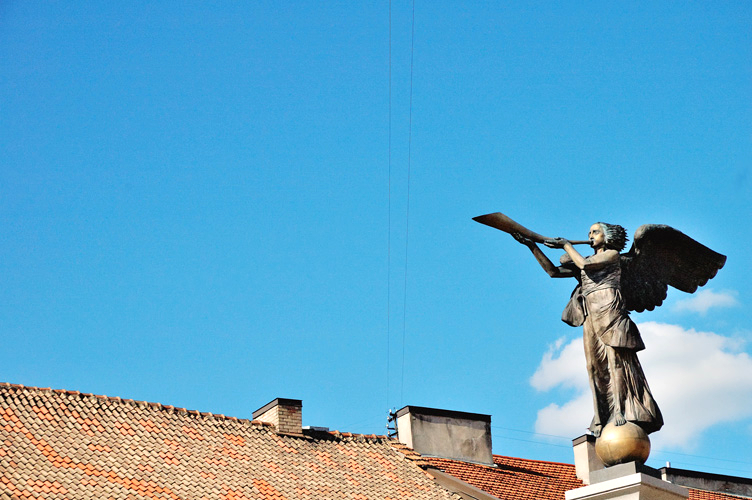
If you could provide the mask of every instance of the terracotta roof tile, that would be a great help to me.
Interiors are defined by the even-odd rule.
[[[0,384],[0,499],[14,498],[77,499],[88,498],[168,500],[193,499],[371,499],[456,499],[460,498],[438,485],[419,466],[419,455],[392,447],[394,441],[381,436],[322,432],[296,437],[276,434],[271,424],[177,408],[172,406],[64,391]]]
[[[170,500],[190,499],[257,500],[345,498],[352,499],[460,499],[434,482],[431,466],[503,500],[562,499],[566,490],[584,486],[575,476],[573,465],[494,455],[494,467],[423,456],[398,441],[383,436],[317,431],[295,436],[275,433],[271,423],[225,416],[154,403],[61,390],[43,389],[0,383],[0,499],[71,499],[88,498]],[[742,497],[690,489],[689,500],[736,500]]]
[[[689,500],[737,500],[745,498],[749,497],[743,497],[727,494],[716,492],[712,492],[701,490],[689,489]]]
[[[464,481],[492,495],[504,500],[554,499],[563,500],[565,491],[585,485],[576,477],[574,465],[493,455],[495,466],[468,463],[455,460],[427,457],[423,458],[430,466]],[[739,500],[746,498],[727,494],[689,489],[689,500]]]
[[[564,491],[585,486],[575,475],[573,465],[522,459],[493,455],[495,466],[490,466],[437,458],[425,458],[432,467],[458,478],[492,495],[505,500],[552,499],[560,500],[564,498]]]

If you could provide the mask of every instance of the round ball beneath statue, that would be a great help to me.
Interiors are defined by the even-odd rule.
[[[606,466],[611,466],[634,461],[643,464],[648,458],[651,446],[649,438],[641,427],[631,422],[619,426],[609,423],[603,428],[600,437],[596,438],[595,449],[596,453]]]

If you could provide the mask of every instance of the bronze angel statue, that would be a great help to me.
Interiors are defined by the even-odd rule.
[[[631,249],[625,253],[619,253],[626,247],[627,235],[622,226],[598,222],[590,227],[588,240],[571,242],[563,238],[546,238],[530,231],[499,213],[474,218],[479,222],[510,232],[516,240],[528,247],[547,274],[555,278],[573,277],[578,281],[561,319],[571,326],[582,326],[587,369],[593,400],[594,416],[589,430],[597,437],[608,423],[620,426],[630,421],[649,433],[659,430],[663,424],[662,415],[651,393],[637,355],[645,346],[637,327],[630,317],[630,311],[642,312],[660,306],[667,295],[668,285],[690,294],[706,283],[723,267],[726,257],[713,251],[677,230],[665,225],[643,225],[636,231]],[[558,266],[554,265],[535,243],[565,250]],[[572,245],[588,243],[593,250],[593,255],[583,256]]]

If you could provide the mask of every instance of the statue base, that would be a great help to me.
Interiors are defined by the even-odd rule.
[[[686,500],[690,494],[688,489],[662,480],[653,475],[659,471],[634,462],[630,462],[591,473],[592,484],[565,492],[565,500]]]

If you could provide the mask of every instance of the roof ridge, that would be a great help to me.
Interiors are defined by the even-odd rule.
[[[407,459],[414,462],[421,468],[429,467],[430,463],[427,458],[404,443],[395,439],[391,438],[387,443],[398,453],[402,454]]]
[[[533,462],[550,464],[570,467],[574,467],[574,464],[568,463],[551,461],[532,459],[517,457],[507,456],[503,455],[493,454],[493,457],[505,458],[515,460],[523,460],[529,462]]]
[[[148,406],[155,409],[170,412],[187,414],[194,417],[211,418],[242,423],[249,423],[252,425],[266,427],[273,427],[273,424],[264,421],[241,418],[208,412],[201,412],[197,410],[191,410],[181,407],[177,407],[156,402],[150,402],[118,397],[115,397],[62,389],[58,389],[44,388],[19,384],[13,384],[6,382],[0,382],[0,388],[8,388],[49,393],[61,394],[84,397],[95,398],[123,404],[127,404],[142,407]]]
[[[344,438],[357,438],[369,440],[380,441],[386,440],[389,441],[394,439],[384,435],[369,434],[346,432],[342,432],[338,430],[332,431],[320,431],[333,436],[339,439]]]

